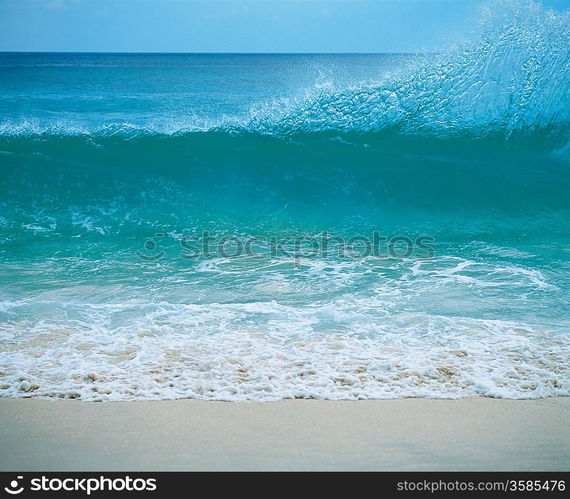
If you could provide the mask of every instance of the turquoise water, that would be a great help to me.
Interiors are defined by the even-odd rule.
[[[532,3],[513,10],[490,13],[467,41],[441,54],[303,55],[0,54],[0,396],[37,396],[109,400],[192,397],[227,400],[266,400],[297,397],[329,399],[487,396],[525,399],[570,394],[570,281],[569,14],[545,12]]]

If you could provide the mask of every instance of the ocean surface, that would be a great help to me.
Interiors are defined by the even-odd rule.
[[[439,54],[310,55],[138,54],[0,54],[0,396],[78,398],[89,401],[195,398],[237,401],[294,398],[353,399],[415,397],[452,398],[478,396],[525,398],[570,396],[570,14],[545,11],[534,3],[502,2],[502,10],[486,12],[475,31]]]

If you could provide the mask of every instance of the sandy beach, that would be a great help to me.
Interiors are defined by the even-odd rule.
[[[412,399],[353,401],[287,400],[263,403],[232,403],[189,400],[95,403],[75,401],[0,398],[0,467],[2,471],[139,470],[502,470],[570,470],[570,397],[535,400],[464,399],[456,400]]]

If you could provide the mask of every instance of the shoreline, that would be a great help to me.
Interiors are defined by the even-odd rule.
[[[382,470],[418,471],[443,470],[541,471],[570,469],[570,396],[543,399],[521,400],[480,398],[458,399],[397,399],[350,401],[312,400],[282,400],[274,402],[227,402],[190,399],[94,403],[70,400],[51,400],[28,398],[0,398],[0,471],[132,471],[187,470]]]

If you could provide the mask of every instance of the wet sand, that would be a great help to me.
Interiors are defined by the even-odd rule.
[[[0,469],[5,471],[134,470],[507,470],[570,470],[570,398],[555,398],[538,400],[503,400],[482,398],[453,400],[416,399],[349,401],[290,400],[264,403],[233,403],[192,400],[96,403],[75,401],[0,398]]]

